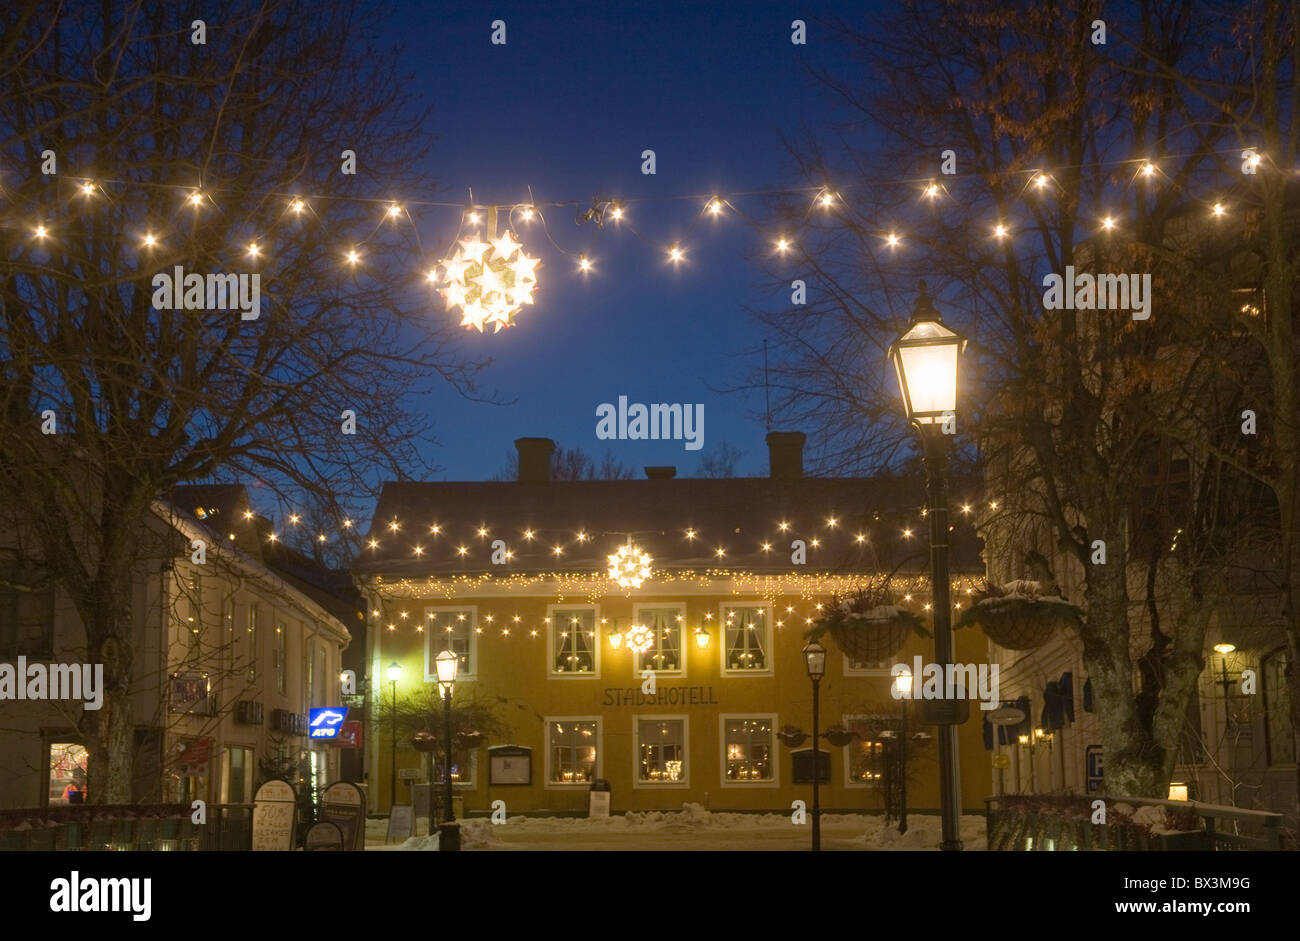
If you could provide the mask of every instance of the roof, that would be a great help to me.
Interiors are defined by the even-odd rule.
[[[178,485],[169,494],[173,507],[213,534],[220,544],[225,545],[230,533],[235,535],[234,543],[240,552],[260,562],[290,585],[318,604],[350,629],[355,630],[362,608],[360,596],[348,572],[326,568],[280,541],[268,541],[272,524],[252,511],[245,486],[238,484]]]
[[[818,572],[928,572],[928,521],[923,515],[924,485],[914,477],[869,478],[732,478],[554,481],[543,483],[497,482],[391,482],[384,485],[371,527],[354,570],[359,574],[396,577],[596,571],[608,568],[607,556],[629,541],[653,557],[655,570],[730,570],[761,573]],[[975,534],[971,514],[951,513],[951,567],[954,574],[984,574],[980,540]],[[956,498],[978,491],[975,481],[957,479],[949,485]],[[807,556],[804,566],[792,562],[793,540],[804,540]],[[512,554],[504,565],[491,563],[496,539]]]

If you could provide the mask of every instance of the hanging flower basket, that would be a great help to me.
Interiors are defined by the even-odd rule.
[[[958,618],[958,628],[977,626],[998,645],[1011,650],[1028,650],[1042,646],[1054,635],[1069,629],[1078,629],[1084,614],[1080,607],[1049,591],[1039,581],[1019,580],[999,586],[989,581],[975,596],[977,601]]]
[[[918,615],[893,603],[892,594],[884,587],[865,589],[846,599],[833,599],[827,611],[805,635],[812,641],[828,631],[838,647],[852,659],[877,662],[886,660],[902,648],[911,634],[930,636]]]
[[[858,737],[857,733],[841,725],[836,725],[828,728],[821,734],[831,746],[837,747],[841,747],[845,746]]]
[[[807,734],[801,730],[788,724],[775,734],[788,747],[795,748],[802,744],[807,738]]]

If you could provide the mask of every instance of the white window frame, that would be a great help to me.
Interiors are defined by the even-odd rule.
[[[637,624],[642,623],[641,616],[642,609],[675,609],[681,618],[677,625],[679,633],[679,658],[681,665],[678,670],[653,670],[656,676],[683,679],[687,677],[687,656],[689,637],[687,630],[687,612],[685,602],[641,602],[633,604],[633,616],[632,623]],[[642,668],[634,668],[633,672],[639,676],[644,672]]]
[[[771,602],[740,600],[720,603],[718,609],[719,653],[719,663],[720,675],[724,677],[736,677],[773,676],[775,659],[774,640],[775,631],[773,606]],[[765,612],[763,616],[766,633],[765,642],[763,648],[766,652],[767,665],[763,670],[731,669],[727,666],[726,609],[740,607],[762,608]]]
[[[632,733],[633,749],[632,760],[633,772],[632,781],[634,789],[689,789],[692,762],[690,747],[690,716],[683,714],[633,714],[632,719]],[[675,782],[663,782],[641,781],[640,776],[640,725],[641,721],[681,721],[683,725],[682,748],[684,768],[682,780]]]
[[[438,654],[432,651],[432,637],[436,632],[429,627],[430,614],[468,612],[470,616],[469,636],[469,658],[472,669],[468,671],[457,671],[456,681],[472,681],[478,679],[479,653],[478,639],[479,613],[477,605],[443,605],[439,606],[426,606],[423,611],[424,638],[424,683],[434,683],[438,681],[434,660]]]
[[[776,788],[780,786],[780,755],[776,732],[780,727],[778,723],[778,713],[724,713],[719,716],[720,787],[729,788]],[[765,780],[730,780],[727,776],[727,752],[726,727],[728,720],[767,720],[770,725],[769,765],[772,770],[772,778]]]
[[[865,790],[880,790],[880,787],[870,785],[864,782],[852,780],[852,749],[861,743],[862,739],[855,739],[848,744],[842,747],[843,756],[843,783],[846,788]],[[840,716],[844,728],[852,728],[851,723],[855,720],[892,719],[901,722],[901,713],[896,715],[887,713],[853,713]]]
[[[843,676],[850,676],[873,677],[892,677],[891,669],[892,664],[886,663],[885,667],[875,668],[855,668],[851,667],[852,659],[847,653],[842,654],[843,660]],[[880,661],[884,663],[887,661]]]
[[[478,753],[477,746],[469,751],[470,759],[470,780],[466,782],[452,781],[453,792],[457,791],[476,790],[478,786]],[[431,782],[435,788],[445,788],[445,782]]]
[[[602,716],[594,715],[586,716],[544,716],[544,750],[543,773],[544,790],[569,791],[590,788],[591,782],[551,782],[552,759],[550,729],[552,724],[591,722],[596,723],[595,744],[597,753],[593,775],[593,782],[603,777],[603,761],[604,757],[603,738],[604,725]]]
[[[602,636],[599,604],[548,604],[545,623],[547,638],[547,679],[568,680],[584,680],[601,678],[601,668]],[[593,671],[574,673],[556,671],[554,666],[556,650],[556,611],[592,611],[593,641]]]

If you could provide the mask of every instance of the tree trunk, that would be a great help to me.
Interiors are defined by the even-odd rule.
[[[99,711],[83,711],[82,728],[87,737],[88,759],[87,802],[99,804],[131,803],[133,799],[135,741],[131,691],[133,656],[130,598],[132,568],[107,561],[95,582],[115,586],[76,599],[86,628],[89,662],[103,665],[103,702]],[[115,570],[110,577],[105,578],[105,566]],[[161,626],[165,642],[166,622]],[[117,573],[118,568],[126,568],[127,572]]]

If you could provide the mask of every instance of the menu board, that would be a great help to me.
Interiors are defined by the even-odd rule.
[[[345,849],[343,834],[340,829],[334,822],[324,821],[315,824],[306,832],[305,851],[340,851]]]
[[[337,825],[342,834],[342,850],[364,850],[364,815],[362,794],[354,784],[347,782],[336,782],[322,791],[320,819]]]
[[[275,779],[266,782],[257,790],[254,803],[252,838],[252,851],[291,851],[294,846],[296,815],[296,794],[292,786],[286,781]]]

